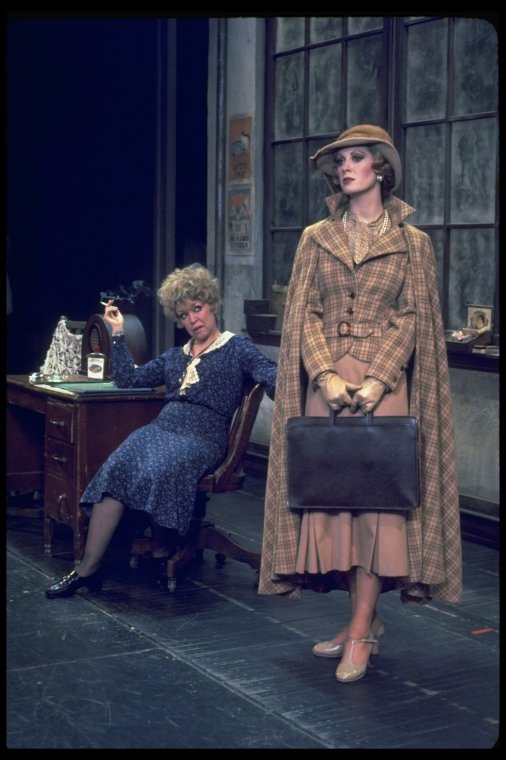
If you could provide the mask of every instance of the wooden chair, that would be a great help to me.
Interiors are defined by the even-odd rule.
[[[204,549],[215,551],[217,564],[222,564],[227,557],[250,565],[253,569],[258,570],[260,566],[260,554],[247,549],[234,542],[230,536],[221,531],[206,519],[206,503],[209,499],[208,494],[235,491],[241,488],[245,479],[244,464],[247,447],[253,427],[264,393],[263,386],[257,383],[249,383],[245,388],[244,395],[232,421],[229,433],[227,454],[224,460],[214,472],[203,477],[199,481],[194,513],[189,532],[185,538],[185,543],[167,562],[167,587],[170,592],[174,592],[176,587],[176,577],[187,564],[196,558],[202,559]],[[149,538],[135,538],[132,545],[130,565],[135,568],[139,557],[149,553],[151,546]]]

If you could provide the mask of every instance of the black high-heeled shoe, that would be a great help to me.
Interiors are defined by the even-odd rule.
[[[79,576],[74,568],[59,580],[55,582],[45,590],[46,597],[50,598],[71,597],[80,587],[85,587],[90,591],[100,592],[102,587],[102,575],[100,569],[91,575],[83,577]]]

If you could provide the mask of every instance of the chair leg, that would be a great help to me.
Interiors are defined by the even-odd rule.
[[[260,567],[261,554],[248,549],[239,544],[233,540],[230,534],[226,534],[211,524],[204,525],[200,541],[203,548],[211,550],[217,553],[216,561],[223,566],[226,557],[249,565],[253,569],[258,570]]]
[[[252,569],[258,571],[260,567],[261,554],[243,546],[233,540],[231,534],[227,534],[218,529],[214,524],[205,519],[206,509],[206,503],[210,498],[202,492],[197,494],[194,513],[189,531],[184,540],[184,544],[167,561],[166,570],[168,591],[174,593],[176,586],[176,576],[191,562],[196,560],[202,562],[204,549],[215,551],[216,565],[221,568],[227,558],[248,564]],[[134,538],[131,550],[130,567],[136,567],[139,557],[149,554],[151,547],[150,539],[140,536]]]
[[[245,548],[234,541],[230,536],[223,533],[210,522],[196,519],[192,526],[187,543],[172,557],[167,562],[167,588],[172,593],[176,587],[176,576],[184,567],[205,549],[216,552],[216,559],[218,566],[223,566],[226,557],[249,565],[252,569],[259,570],[260,566],[261,554]]]
[[[167,560],[167,588],[171,593],[175,591],[176,585],[176,574],[193,560],[198,549],[198,545],[192,540],[191,540],[175,553],[174,556]]]

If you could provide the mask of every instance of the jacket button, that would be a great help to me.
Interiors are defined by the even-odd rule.
[[[350,292],[349,297],[352,299],[354,299],[356,296],[355,292]]]
[[[347,313],[351,315],[352,314],[354,313],[354,309],[355,308],[351,307],[347,309]]]

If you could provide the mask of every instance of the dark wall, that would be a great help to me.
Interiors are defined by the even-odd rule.
[[[206,263],[207,191],[207,83],[208,19],[179,19],[177,25],[177,143],[176,166],[177,200],[176,229],[176,263],[181,266],[197,262]]]
[[[157,53],[159,18],[113,19],[11,19],[7,25],[7,202],[8,270],[14,310],[7,318],[7,372],[14,373],[34,372],[42,364],[59,316],[82,321],[100,309],[100,292],[130,287],[134,280],[142,280],[155,292],[159,284],[152,281],[154,266],[154,208],[157,112]],[[176,241],[175,261],[179,265],[205,259],[206,201],[206,118],[208,19],[182,19],[177,21],[177,88]],[[141,317],[150,341],[153,296],[120,305]]]
[[[8,233],[10,244],[8,265],[13,301],[8,340],[8,372],[31,372],[41,364],[60,315],[83,320],[99,308],[99,293],[141,279],[151,284],[153,249],[153,208],[155,145],[156,22],[152,20],[17,20],[8,24],[7,111],[8,137]]]

